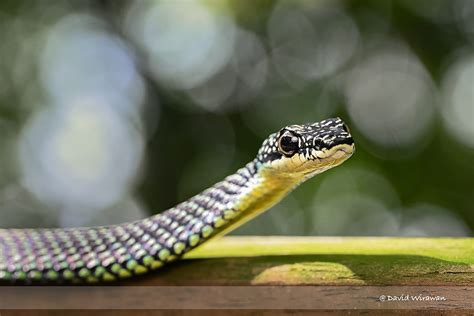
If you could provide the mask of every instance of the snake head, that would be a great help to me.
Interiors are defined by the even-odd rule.
[[[283,128],[278,132],[270,135],[263,143],[257,155],[257,160],[261,166],[269,171],[276,171],[278,175],[282,176],[306,178],[336,166],[348,159],[353,153],[355,149],[354,142],[347,125],[339,118],[331,118],[318,122],[299,125],[290,125]]]

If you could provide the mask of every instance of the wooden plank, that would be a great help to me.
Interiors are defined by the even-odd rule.
[[[273,237],[225,237],[207,244],[186,256],[183,260],[176,262],[152,275],[128,283],[135,285],[294,285],[470,285],[474,285],[474,238],[397,238],[363,237]]]
[[[358,238],[284,237],[225,237],[212,242],[189,254],[185,258],[151,274],[119,284],[131,286],[82,288],[36,288],[29,294],[11,294],[9,289],[1,295],[4,300],[10,295],[20,299],[28,296],[28,302],[21,307],[28,309],[34,300],[44,302],[46,308],[39,310],[0,310],[0,316],[25,315],[88,315],[95,309],[101,309],[100,314],[109,313],[116,315],[179,315],[183,314],[206,315],[220,315],[223,311],[230,315],[285,315],[298,313],[312,315],[346,314],[351,315],[415,315],[432,314],[437,310],[449,315],[464,315],[474,313],[472,302],[474,298],[474,238]],[[399,301],[381,300],[380,296],[409,295],[445,296],[443,301]],[[56,310],[69,300],[72,306],[83,305],[86,310]],[[161,302],[166,306],[177,306],[176,309],[157,310],[146,307]],[[257,307],[273,300],[274,311],[267,311]],[[201,309],[197,308],[181,309],[199,302],[210,308]],[[53,293],[60,300],[56,304],[54,299],[39,299]],[[265,294],[254,294],[274,285],[284,285],[274,287]],[[242,304],[242,310],[235,309],[235,304]],[[107,312],[111,305],[115,311]]]

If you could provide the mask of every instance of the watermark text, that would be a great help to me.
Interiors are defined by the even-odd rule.
[[[412,295],[406,294],[403,294],[399,295],[380,295],[378,299],[379,299],[380,302],[387,302],[391,301],[391,302],[395,301],[406,302],[427,301],[438,301],[442,302],[447,300],[446,297],[438,295],[428,295],[424,294]]]

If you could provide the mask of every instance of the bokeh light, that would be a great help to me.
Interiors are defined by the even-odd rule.
[[[419,1],[402,0],[401,3],[404,7],[413,13],[420,16],[431,20],[437,23],[443,24],[452,22],[454,16],[454,12],[453,4],[458,1],[432,0],[417,0]]]
[[[230,59],[233,48],[235,32],[235,25],[230,16],[213,11],[209,6],[200,1],[187,2],[173,1],[137,1],[132,4],[127,19],[128,31],[142,47],[146,54],[149,67],[155,78],[167,85],[182,89],[187,89],[195,87],[209,78],[222,68]]]
[[[396,216],[391,212],[378,200],[367,196],[361,195],[349,194],[321,202],[318,201],[315,205],[320,210],[315,214],[313,224],[315,234],[322,235],[332,235],[355,236],[359,235],[372,236],[389,236],[396,235],[398,231],[399,223]]]
[[[138,219],[146,217],[148,214],[147,208],[136,198],[130,195],[126,195],[117,201],[99,212],[92,213],[84,218],[83,212],[81,212],[76,209],[68,213],[69,222],[74,223],[81,223],[85,226],[110,225],[134,221]],[[82,217],[74,220],[72,219],[74,215]]]
[[[31,195],[29,191],[19,184],[12,182],[7,185],[3,185],[0,194],[0,215],[1,219],[0,226],[2,228],[33,227],[56,227],[60,226],[60,212],[56,209],[40,201]]]
[[[41,78],[46,90],[55,101],[58,106],[69,106],[71,100],[80,100],[89,96],[97,97],[105,100],[114,106],[116,110],[125,115],[137,115],[144,98],[144,85],[136,69],[133,55],[127,45],[116,36],[108,33],[102,21],[87,15],[68,15],[55,24],[50,30],[40,62]]]
[[[358,44],[358,29],[354,22],[343,11],[333,7],[325,8],[318,6],[311,8],[295,6],[282,0],[274,9],[268,23],[268,29],[269,37],[272,48],[272,60],[283,77],[292,84],[302,84],[309,79],[317,79],[332,74],[348,61],[355,52]]]
[[[136,1],[0,2],[0,10],[0,188],[0,227],[74,226],[112,224],[132,220],[160,212],[188,198],[225,177],[254,158],[263,138],[289,124],[311,122],[335,116],[345,119],[356,141],[356,153],[347,163],[304,184],[274,208],[238,230],[235,234],[465,236],[473,234],[472,189],[474,149],[474,104],[473,3],[467,0],[401,1],[266,1],[260,2],[199,0],[193,1]]]
[[[262,138],[268,136],[269,133],[286,125],[292,124],[296,122],[307,122],[320,120],[337,115],[342,107],[340,101],[342,98],[341,93],[329,83],[309,87],[297,93],[286,90],[289,94],[280,95],[282,87],[275,88],[275,93],[265,98],[256,106],[246,108],[242,113],[246,125]]]
[[[140,130],[140,109],[145,93],[143,81],[137,71],[132,53],[119,38],[107,32],[104,23],[90,15],[67,15],[52,25],[38,60],[45,101],[38,103],[22,133],[19,144],[19,153],[24,185],[39,199],[51,207],[60,209],[60,224],[64,226],[75,226],[84,224],[91,217],[115,203],[129,190],[137,175],[143,155],[143,142]]]
[[[364,136],[379,146],[389,148],[398,148],[418,152],[421,148],[420,139],[426,137],[429,128],[433,118],[433,112],[436,92],[428,74],[415,55],[400,43],[391,43],[367,52],[355,68],[351,71],[346,80],[347,109],[355,125],[363,132]]]
[[[400,205],[399,197],[391,184],[380,174],[360,167],[343,170],[338,173],[332,173],[322,181],[313,202],[313,233],[325,235],[396,235],[399,228],[399,214],[390,211]]]
[[[442,116],[446,127],[451,134],[460,142],[474,149],[474,125],[473,121],[474,115],[474,54],[469,53],[457,59],[455,63],[449,68],[443,85],[444,101],[441,110]]]
[[[202,84],[198,86],[188,90],[188,94],[196,104],[208,110],[216,112],[224,112],[244,105],[256,98],[265,86],[268,66],[268,59],[266,51],[263,45],[257,35],[246,30],[238,29],[233,54],[226,68],[225,67]]]
[[[463,220],[448,210],[438,206],[424,203],[425,204],[419,204],[406,210],[404,219],[402,222],[400,235],[405,236],[426,237],[439,236],[462,237],[469,236],[471,232]]]
[[[474,5],[472,1],[464,0],[457,0],[449,3],[453,6],[452,11],[453,16],[456,20],[458,26],[463,32],[471,42],[474,38],[474,24],[473,20],[474,14]]]
[[[68,107],[58,107],[40,112],[32,119],[25,131],[20,143],[20,157],[22,165],[25,186],[40,199],[52,206],[62,207],[66,212],[69,208],[93,211],[103,209],[118,200],[128,189],[133,180],[141,161],[143,145],[139,134],[124,122],[123,118],[101,101],[89,99]],[[68,225],[69,221],[65,217],[63,224]]]

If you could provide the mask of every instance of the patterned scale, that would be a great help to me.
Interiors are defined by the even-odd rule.
[[[0,229],[0,281],[14,283],[42,283],[46,282],[69,283],[92,283],[100,281],[112,281],[142,274],[160,267],[167,263],[176,259],[217,233],[241,212],[236,207],[245,187],[252,183],[251,179],[256,173],[255,163],[251,162],[223,181],[186,201],[160,214],[138,221],[119,225],[90,228],[48,229]]]
[[[351,156],[354,151],[354,143],[347,126],[338,117],[315,123],[286,126],[277,133],[271,134],[263,143],[255,159],[237,172],[212,187],[182,203],[158,215],[138,221],[115,226],[69,229],[10,229],[0,230],[0,281],[15,283],[55,282],[60,283],[91,283],[101,281],[112,281],[146,273],[176,259],[210,238],[226,232],[259,214],[280,200],[295,187],[312,176],[340,164]]]

